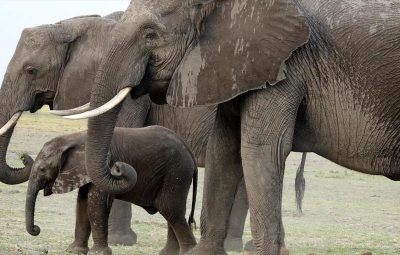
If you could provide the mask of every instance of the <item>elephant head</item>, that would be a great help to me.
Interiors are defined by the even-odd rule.
[[[39,153],[33,165],[31,173],[29,178],[28,189],[26,196],[26,205],[25,209],[26,223],[26,228],[27,232],[35,236],[40,234],[40,227],[34,225],[34,216],[36,200],[39,191],[44,189],[44,195],[48,196],[54,193],[66,193],[82,186],[90,182],[89,178],[86,174],[86,170],[84,166],[85,154],[85,150],[84,145],[85,141],[85,137],[83,133],[79,133],[66,137],[59,137],[47,142]]]
[[[284,79],[285,61],[292,52],[308,40],[309,30],[304,18],[292,0],[157,0],[153,1],[133,0],[111,34],[112,41],[107,47],[95,78],[91,96],[90,106],[97,109],[70,118],[90,118],[87,145],[86,163],[89,174],[95,184],[102,189],[115,193],[123,191],[129,187],[127,179],[116,179],[107,171],[104,159],[108,151],[120,104],[129,91],[135,96],[142,93],[149,93],[153,101],[161,103],[166,102],[175,106],[185,106],[208,105],[222,103],[247,91],[261,88]]]
[[[71,108],[89,101],[91,88],[87,86],[92,85],[93,74],[97,68],[100,58],[101,50],[108,39],[107,34],[115,24],[115,20],[93,16],[84,16],[62,21],[58,23],[25,29],[22,33],[17,47],[7,69],[0,91],[0,182],[11,184],[18,184],[28,180],[33,160],[28,155],[24,155],[25,168],[16,169],[10,168],[6,162],[6,154],[13,130],[22,112],[26,111],[35,112],[46,104],[55,109]],[[111,14],[111,18],[117,19],[121,16],[122,12]]]

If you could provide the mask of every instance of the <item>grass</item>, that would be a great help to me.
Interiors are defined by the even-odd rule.
[[[294,182],[295,172],[300,161],[301,154],[292,153],[287,162],[284,184],[283,212],[287,246],[292,254],[330,254],[361,254],[367,252],[374,254],[400,254],[400,185],[383,177],[363,175],[343,168],[315,155],[308,156],[305,173],[307,185],[304,204],[304,216],[297,215],[294,199]],[[38,237],[32,237],[25,231],[24,214],[25,195],[27,183],[10,187],[0,183],[0,255],[17,254],[65,254],[64,251],[73,239],[74,221],[76,192],[48,197],[39,196],[36,214],[36,223],[43,230]],[[18,153],[27,151],[30,155],[36,155],[44,143],[52,137],[86,129],[86,123],[81,121],[69,121],[51,116],[45,110],[34,114],[24,114],[18,124],[9,148],[8,162],[14,166],[19,166]],[[157,254],[164,244],[166,237],[166,222],[159,214],[151,216],[139,207],[134,207],[134,219],[132,224],[139,237],[137,245],[133,247],[112,247],[114,254]],[[200,181],[196,215],[198,224],[200,215],[203,183]],[[251,237],[248,218],[246,225],[244,240],[248,241]],[[203,180],[203,170],[200,169],[200,180]],[[196,230],[195,234],[199,238],[200,232]]]

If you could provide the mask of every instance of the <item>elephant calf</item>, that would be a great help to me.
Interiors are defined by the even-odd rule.
[[[53,193],[65,193],[79,188],[77,204],[75,240],[67,250],[81,254],[112,254],[107,242],[107,228],[108,218],[113,198],[130,202],[142,207],[150,214],[160,213],[168,222],[168,237],[167,242],[160,254],[184,254],[195,245],[196,241],[190,227],[194,222],[194,215],[197,187],[197,167],[193,156],[181,139],[170,130],[159,126],[133,129],[117,128],[116,127],[108,160],[109,165],[117,165],[110,170],[113,175],[119,176],[131,173],[130,179],[136,183],[133,188],[124,193],[113,196],[98,189],[94,186],[86,173],[85,164],[85,150],[86,132],[77,133],[56,138],[46,143],[40,152],[33,165],[29,181],[26,203],[26,229],[32,235],[40,234],[40,228],[34,225],[35,200],[40,189],[44,189],[44,195],[47,196]],[[191,214],[187,223],[185,219],[186,202],[192,179],[193,179],[193,197]],[[94,243],[93,247],[89,252],[88,241],[91,230]],[[135,172],[130,167],[122,161],[134,166]]]

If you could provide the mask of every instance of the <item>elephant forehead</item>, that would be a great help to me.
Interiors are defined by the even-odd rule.
[[[164,1],[134,1],[131,5],[126,11],[120,21],[128,22],[132,22],[138,20],[143,20],[147,17],[155,17],[159,18],[171,15],[177,17],[182,15],[186,16],[184,11],[185,7],[189,7],[185,1],[168,1],[162,0]]]
[[[39,26],[41,27],[32,28],[28,28],[23,30],[21,38],[24,44],[24,46],[31,50],[36,50],[43,46],[45,41],[49,41],[50,39],[50,35],[47,30],[48,26]]]

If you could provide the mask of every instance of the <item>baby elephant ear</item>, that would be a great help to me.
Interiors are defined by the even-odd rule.
[[[91,182],[90,178],[86,175],[77,173],[73,173],[72,171],[68,171],[68,172],[61,173],[57,178],[52,188],[53,193],[57,194],[61,194],[70,192],[83,186]]]
[[[62,157],[66,157],[60,161],[63,161],[60,173],[56,179],[54,184],[52,188],[53,193],[57,194],[61,194],[70,192],[83,186],[91,182],[90,178],[86,173],[84,157],[84,151],[78,152],[72,149],[69,149],[65,152],[64,152]]]
[[[267,83],[273,85],[285,78],[285,67],[284,63],[297,48],[306,43],[309,37],[309,29],[304,18],[292,0],[233,0],[231,1],[215,1],[215,9],[206,20],[204,31],[200,37],[198,43],[186,54],[172,78],[167,95],[167,102],[172,105],[183,107],[221,103],[247,91],[265,87]]]

